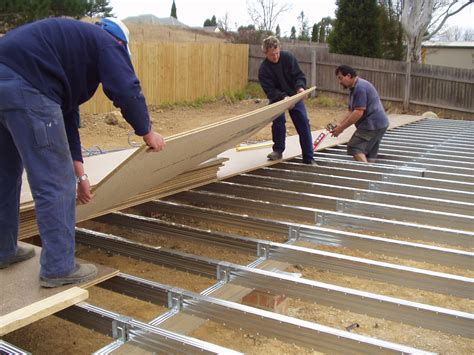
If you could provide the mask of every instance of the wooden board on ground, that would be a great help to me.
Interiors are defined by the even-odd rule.
[[[99,283],[116,275],[120,271],[105,266],[97,265],[99,271],[97,277],[92,280],[85,283],[73,285],[68,285],[56,288],[42,288],[39,284],[39,271],[40,267],[39,260],[41,252],[41,248],[35,247],[36,256],[23,262],[12,265],[8,268],[0,270],[1,285],[0,290],[0,336],[15,330],[84,300],[88,298],[88,291],[84,289]]]
[[[220,154],[219,157],[228,159],[218,173],[218,179],[223,179],[250,171],[258,168],[275,164],[281,161],[267,161],[267,154],[272,151],[271,144],[265,147],[254,150],[246,149],[242,150],[230,149]],[[352,126],[347,129],[338,137],[328,137],[318,146],[318,151],[341,144],[347,143],[355,130],[356,129]],[[301,149],[299,143],[299,135],[287,137],[286,142],[286,149],[283,155],[283,160],[291,159],[297,156],[301,155]],[[422,116],[404,115],[395,114],[389,116],[390,125],[388,129],[393,129],[411,123],[424,119]],[[317,137],[322,130],[312,132],[313,138]]]
[[[240,143],[257,132],[279,115],[312,92],[314,87],[290,98],[248,113],[178,135],[172,136],[166,140],[166,147],[161,153],[146,153],[147,147],[143,146],[134,153],[98,184],[95,190],[96,197],[89,203],[85,205],[79,205],[76,213],[78,221],[86,220],[141,193],[145,192],[182,173],[196,167],[201,163]]]

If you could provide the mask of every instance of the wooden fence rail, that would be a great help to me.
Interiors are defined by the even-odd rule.
[[[339,64],[346,64],[355,68],[360,76],[370,81],[374,84],[383,100],[404,103],[407,108],[409,104],[430,108],[454,111],[460,114],[462,118],[474,118],[474,71],[469,69],[462,69],[414,63],[408,65],[404,62],[328,53],[326,48],[285,44],[283,49],[294,53],[299,61],[300,65],[308,80],[308,84],[317,86],[318,91],[342,94],[348,94],[340,86],[336,80],[334,70]],[[251,45],[249,49],[249,81],[258,81],[258,68],[264,56],[259,45]]]
[[[236,92],[244,89],[248,81],[248,45],[244,44],[208,43],[135,43],[131,45],[132,59],[136,73],[141,83],[142,89],[149,105],[156,105],[168,103],[189,102],[201,97],[215,97],[227,92]],[[81,113],[101,113],[116,110],[100,88],[93,99],[81,106]]]

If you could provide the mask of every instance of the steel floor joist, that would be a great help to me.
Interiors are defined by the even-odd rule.
[[[474,269],[473,261],[474,253],[460,251],[451,249],[427,246],[422,244],[394,241],[382,238],[371,237],[360,234],[336,231],[329,229],[282,222],[265,219],[252,218],[254,223],[262,226],[258,231],[267,232],[266,226],[271,225],[279,226],[282,233],[288,232],[288,242],[293,243],[298,240],[305,240],[321,245],[335,246],[374,252],[399,258],[404,258],[442,265],[460,267],[470,271]],[[96,218],[97,222],[131,228],[176,239],[188,239],[239,250],[259,256],[270,252],[272,259],[288,262],[294,262],[300,260],[307,265],[311,265],[311,250],[295,248],[288,244],[283,244],[260,239],[249,238],[227,233],[221,233],[169,222],[158,219],[117,212]],[[163,204],[163,211],[176,216],[186,216],[179,211],[185,206],[175,207],[169,204]],[[239,227],[245,225],[248,220],[240,217]],[[205,213],[204,208],[199,211],[195,211],[194,216],[199,219],[199,212]],[[239,220],[238,215],[235,220]],[[291,258],[287,256],[293,254]]]
[[[0,354],[3,355],[30,355],[31,353],[24,350],[5,341],[1,339],[0,340]]]
[[[413,159],[422,158],[441,161],[440,162],[449,161],[449,164],[457,165],[456,162],[461,162],[465,164],[474,164],[474,157],[472,153],[468,156],[464,155],[460,152],[451,150],[442,151],[440,150],[434,151],[423,149],[416,150],[397,147],[388,147],[385,145],[381,144],[378,153],[381,157],[390,155],[401,156]],[[346,154],[347,149],[346,146],[340,145],[325,150],[325,152],[333,152],[339,154]]]
[[[82,229],[76,229],[78,241],[83,244],[100,248],[123,255],[187,271],[204,275],[208,277],[216,277],[220,281],[231,281],[238,285],[250,288],[262,289],[277,293],[284,289],[287,296],[368,315],[404,322],[417,326],[421,326],[467,337],[473,337],[472,327],[474,323],[474,315],[468,313],[441,308],[351,289],[273,272],[253,268],[203,257],[192,256],[188,254],[163,248],[158,249],[148,246],[131,242],[119,237]],[[214,273],[209,272],[211,265],[214,269]],[[457,277],[458,280],[467,279]],[[377,275],[367,270],[370,274]],[[413,312],[418,313],[415,317]]]
[[[330,166],[330,161],[326,160],[319,160],[317,170],[310,166],[305,165],[292,162],[285,162],[274,165],[270,168],[264,168],[251,172],[256,175],[259,171],[267,169],[278,170],[276,169],[295,172],[302,172],[310,174],[318,174],[355,179],[363,179],[391,183],[416,186],[420,187],[444,189],[451,191],[459,191],[474,194],[474,184],[470,183],[422,177],[422,171],[415,176],[413,174],[407,175],[397,174],[392,168],[379,171],[374,171],[364,170],[360,164],[353,164],[356,162],[351,162],[348,164],[341,164],[342,161],[335,161],[335,166]]]
[[[101,308],[84,302],[62,310],[56,314],[65,319],[102,333],[109,336],[119,339],[118,343],[114,343],[98,352],[103,354],[111,352],[116,349],[117,345],[129,344],[135,346],[143,351],[153,352],[160,351],[165,353],[182,354],[241,354],[230,349],[200,340],[172,332]]]
[[[468,270],[474,270],[474,253],[439,247],[429,246],[423,244],[406,242],[371,236],[306,225],[285,222],[262,218],[257,218],[199,207],[176,204],[170,202],[156,201],[158,202],[143,205],[133,209],[133,213],[141,213],[145,215],[160,214],[166,214],[181,218],[190,218],[214,222],[225,219],[227,224],[251,231],[284,235],[288,234],[288,241],[306,240],[318,245],[342,247],[368,252],[372,252],[394,257],[460,268]],[[222,233],[200,230],[175,224],[170,226],[167,222],[155,219],[145,219],[136,215],[115,213],[97,218],[96,221],[109,224],[126,226],[150,232],[166,233],[166,229],[171,229],[173,237],[187,238],[205,240],[214,244],[222,244],[226,246],[251,252],[255,251],[259,243],[263,245],[271,242]],[[159,228],[163,224],[167,228]]]
[[[471,164],[466,164],[463,166],[456,165],[458,166],[438,164],[439,160],[430,160],[430,162],[423,162],[418,160],[427,160],[425,159],[412,159],[408,158],[403,161],[403,157],[397,156],[386,156],[380,155],[377,159],[377,164],[391,165],[397,167],[414,168],[424,170],[423,176],[431,175],[435,178],[441,178],[472,183],[474,183],[474,173]],[[323,151],[315,153],[315,158],[330,158],[350,161],[353,157],[343,154],[326,153]]]
[[[472,175],[471,172],[474,166],[474,162],[464,159],[456,159],[454,162],[452,157],[440,157],[432,156],[429,154],[418,154],[414,155],[401,151],[391,153],[382,149],[378,153],[377,161],[392,164],[409,164],[411,165],[418,164],[417,166],[431,170],[442,171],[455,172],[466,175]],[[347,156],[346,150],[332,148],[324,149],[324,154],[333,154],[339,158],[340,157],[347,159],[352,157]]]
[[[474,216],[474,203],[443,199],[440,197],[426,197],[418,195],[411,195],[406,191],[401,188],[399,192],[389,192],[381,190],[368,189],[369,186],[365,187],[346,186],[332,182],[325,183],[308,181],[295,180],[288,176],[284,177],[266,176],[250,173],[235,176],[225,181],[229,182],[257,187],[264,187],[282,190],[350,199],[387,204],[420,209],[426,209],[429,205],[429,210],[433,211],[444,212],[469,216]]]
[[[237,329],[245,329],[271,338],[275,337],[281,340],[315,350],[333,353],[365,353],[369,352],[384,353],[394,353],[421,352],[419,350],[393,343],[362,336],[290,317],[215,298],[168,286],[129,275],[119,273],[119,275],[101,284],[101,287],[121,293],[147,301],[154,302],[171,307],[187,314],[225,324]],[[162,303],[162,300],[167,300],[167,303]]]
[[[417,352],[421,350],[363,336],[353,336],[354,334],[262,310],[232,302],[226,301],[142,279],[131,275],[121,274],[99,286],[150,302],[159,302],[165,298],[167,299],[167,304],[160,304],[203,319],[208,319],[219,323],[223,323],[234,328],[254,332],[272,338],[283,339],[287,342],[319,351],[343,353],[347,352],[356,353],[376,352],[383,353]]]
[[[380,145],[380,149],[383,149],[397,151],[402,151],[406,153],[407,154],[439,154],[443,156],[453,156],[453,159],[470,160],[474,159],[474,153],[466,149],[449,149],[445,147],[441,146],[435,146],[427,144],[415,144],[408,146],[404,146],[402,150],[400,147],[400,145],[389,142],[382,142]],[[335,147],[346,150],[346,146],[343,145]]]
[[[271,214],[273,218],[280,218],[286,220],[296,220],[306,224],[313,224],[338,229],[346,229],[362,231],[366,233],[381,233],[387,237],[400,237],[468,248],[472,248],[474,244],[474,232],[465,231],[385,219],[347,213],[337,212],[311,208],[270,203],[258,200],[202,191],[191,190],[174,195],[168,199],[173,201],[200,206],[204,205],[212,209],[217,207],[242,213],[261,213]]]
[[[318,171],[318,173],[314,172],[282,169],[267,168],[263,168],[247,174],[249,176],[257,176],[277,178],[301,182],[330,185],[339,187],[363,189],[373,191],[389,192],[393,193],[404,194],[419,197],[424,197],[468,203],[471,207],[468,212],[474,214],[472,206],[474,206],[474,191],[470,192],[459,190],[453,190],[442,188],[422,186],[413,184],[416,180],[412,184],[402,183],[395,183],[387,181],[380,181],[376,180],[377,176],[367,176],[373,179],[366,178],[342,176],[327,174]],[[336,171],[331,171],[331,173],[339,173]]]
[[[299,193],[286,190],[248,185],[239,184],[231,182],[222,181],[197,188],[196,191],[204,191],[224,194],[248,198],[254,198],[256,195],[262,201],[278,204],[301,206],[340,212],[350,213],[380,218],[387,218],[409,222],[448,228],[454,226],[460,230],[471,230],[473,225],[473,217],[444,212],[433,211],[416,208],[404,207],[379,203],[362,201],[350,199],[310,193]]]

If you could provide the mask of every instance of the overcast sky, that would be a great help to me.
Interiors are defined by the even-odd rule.
[[[206,1],[192,0],[175,0],[178,20],[190,26],[202,26],[205,20],[215,15],[218,20],[228,14],[228,23],[234,31],[236,28],[236,23],[239,26],[251,24],[247,11],[247,0],[210,0]],[[275,0],[279,4],[288,3],[292,5],[292,9],[279,17],[277,22],[280,26],[282,35],[289,35],[292,25],[298,30],[298,17],[302,10],[308,19],[308,24],[311,28],[313,24],[318,22],[324,17],[329,16],[335,18],[336,0]],[[130,16],[134,16],[144,14],[152,14],[158,17],[169,17],[171,12],[172,0],[110,0],[110,5],[114,8],[113,13],[120,19]],[[470,5],[460,13],[452,17],[449,24],[464,27],[474,27],[474,5]]]

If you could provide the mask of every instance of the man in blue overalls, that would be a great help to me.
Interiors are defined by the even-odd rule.
[[[55,287],[89,280],[98,273],[94,264],[74,264],[76,186],[78,200],[82,203],[88,203],[92,197],[88,178],[84,171],[79,132],[79,105],[90,99],[101,82],[105,93],[121,111],[124,117],[149,147],[151,151],[160,151],[165,145],[161,135],[152,130],[145,99],[131,62],[128,47],[128,30],[122,22],[112,18],[104,19],[97,25],[64,18],[50,18],[22,26],[11,31],[0,39],[0,268],[6,268],[15,263],[31,258],[34,254],[34,249],[17,245],[20,195],[23,168],[25,168],[35,204],[37,223],[42,243],[40,285],[44,287]]]

